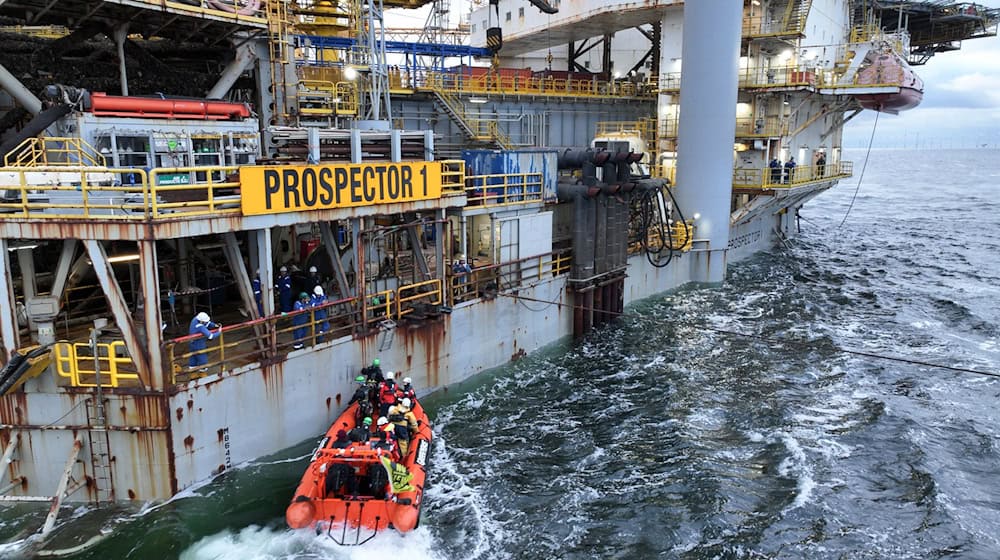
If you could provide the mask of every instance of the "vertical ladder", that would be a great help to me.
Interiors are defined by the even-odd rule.
[[[274,102],[274,118],[277,124],[287,124],[289,116],[288,85],[286,79],[286,68],[289,63],[288,26],[289,26],[287,0],[266,0],[268,32],[268,42],[271,70],[271,90]]]
[[[89,430],[88,435],[93,476],[96,490],[95,495],[98,503],[114,502],[114,488],[110,462],[111,458],[108,433],[102,408],[96,398],[88,400],[87,410]]]

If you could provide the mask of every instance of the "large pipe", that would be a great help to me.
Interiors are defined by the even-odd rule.
[[[256,57],[250,44],[243,44],[236,49],[234,59],[227,65],[219,79],[206,96],[209,99],[223,99],[248,66],[253,63]]]
[[[34,115],[40,113],[42,109],[42,102],[33,94],[15,77],[2,65],[0,65],[0,87],[13,97],[20,105]]]
[[[120,116],[129,117],[199,119],[208,120],[224,120],[248,118],[252,115],[248,104],[190,99],[112,96],[97,92],[90,94],[90,111],[97,116]]]
[[[697,239],[707,241],[707,251],[695,253],[693,280],[707,282],[722,282],[725,272],[725,252],[729,241],[732,176],[733,140],[735,133],[742,9],[742,2],[702,2],[685,2],[683,13],[683,33],[682,56],[684,68],[690,70],[682,73],[680,93],[680,109],[677,180],[679,185],[676,195],[679,206],[687,216],[701,215],[694,220]]]

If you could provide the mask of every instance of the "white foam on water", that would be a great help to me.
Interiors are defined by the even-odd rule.
[[[408,560],[444,560],[443,556],[433,551],[433,537],[428,529],[420,528],[404,535],[388,530],[380,532],[371,540],[360,546],[340,546],[324,533],[319,535],[310,529],[296,530],[278,529],[252,525],[236,531],[228,530],[202,538],[180,554],[180,560],[302,560],[311,559],[382,560],[395,557],[404,557]]]
[[[806,453],[795,438],[787,434],[782,434],[780,438],[789,454],[789,456],[782,460],[777,469],[780,475],[796,479],[798,492],[791,504],[784,508],[783,514],[799,508],[809,503],[813,490],[816,485],[811,467],[808,462]]]

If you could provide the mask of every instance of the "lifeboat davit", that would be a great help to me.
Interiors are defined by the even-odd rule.
[[[372,447],[366,442],[352,442],[348,448],[333,448],[339,430],[348,432],[357,426],[356,417],[359,405],[353,403],[334,421],[316,449],[286,511],[286,523],[294,529],[311,527],[325,532],[340,545],[361,545],[386,528],[405,533],[418,527],[432,433],[428,417],[420,404],[414,400],[411,410],[420,424],[417,433],[412,435],[407,455],[398,462],[393,461],[388,451]]]
[[[922,100],[924,86],[923,82],[903,59],[896,54],[889,52],[875,55],[874,60],[859,72],[857,80],[858,85],[898,87],[898,92],[856,95],[856,99],[863,108],[878,111],[894,114],[918,106]]]

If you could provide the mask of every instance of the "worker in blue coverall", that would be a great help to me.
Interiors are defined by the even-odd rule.
[[[287,268],[283,265],[279,270],[279,276],[276,283],[275,288],[278,292],[281,311],[286,313],[292,311],[292,281]]]
[[[258,271],[252,281],[252,289],[254,298],[258,311],[259,317],[263,317],[264,315],[262,304],[262,289],[261,282]]]
[[[293,325],[299,327],[294,329],[293,334],[295,341],[293,348],[298,349],[303,347],[303,341],[309,332],[309,328],[301,325],[306,325],[311,319],[311,313],[305,312],[294,315],[292,319]],[[309,294],[305,292],[301,292],[298,300],[294,305],[294,311],[310,310],[310,299]]]
[[[204,352],[207,346],[207,341],[212,340],[221,329],[221,325],[211,322],[209,315],[204,312],[199,312],[191,321],[189,329],[189,335],[202,335],[190,341],[189,350],[192,354],[189,359],[189,367],[193,369],[208,364],[208,357],[206,352]],[[214,333],[211,329],[216,329]]]
[[[329,323],[325,320],[327,317],[327,310],[326,307],[314,310],[314,317],[317,324],[317,334],[323,335],[329,328]],[[327,300],[322,287],[317,285],[313,289],[313,294],[310,300],[311,307],[318,308],[325,304]]]

